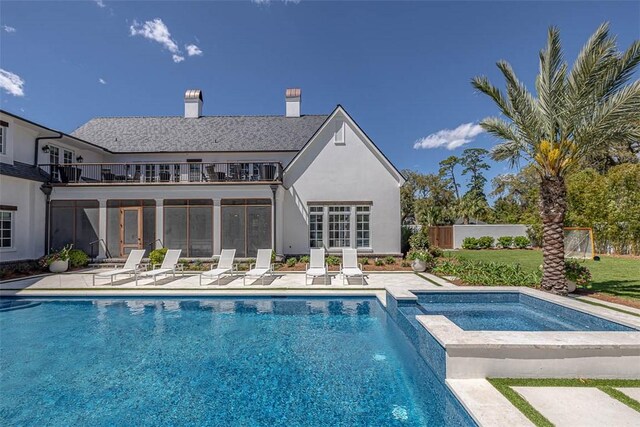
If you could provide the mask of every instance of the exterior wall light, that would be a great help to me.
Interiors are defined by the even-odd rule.
[[[45,145],[42,147],[42,151],[45,153],[49,153],[50,149],[49,145]]]

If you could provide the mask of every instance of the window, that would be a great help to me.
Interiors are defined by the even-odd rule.
[[[14,211],[2,210],[0,212],[0,248],[13,248],[13,225]]]
[[[310,206],[309,209],[309,224],[310,248],[321,248],[324,246],[323,241],[323,212],[324,208],[321,206]]]
[[[67,150],[63,150],[63,163],[65,164],[69,164],[74,162],[74,155],[73,151]]]
[[[356,244],[357,248],[367,248],[371,247],[370,242],[370,206],[356,206]]]
[[[222,247],[228,249],[236,249],[236,257],[255,257],[258,249],[272,248],[272,219],[271,212],[272,208],[270,199],[221,199],[221,239]]]
[[[0,125],[0,154],[6,154],[6,150],[7,142],[6,143],[7,137],[7,129],[4,125]]]
[[[350,247],[350,230],[351,206],[329,206],[328,211],[329,247],[331,248]]]
[[[335,125],[334,142],[334,143],[339,144],[344,144],[345,142],[345,135],[344,122],[340,121],[337,121]]]
[[[50,207],[50,249],[60,249],[69,244],[73,244],[74,248],[82,250],[93,257],[98,255],[98,246],[92,243],[98,239],[99,217],[99,203],[95,200],[67,200],[63,201],[52,201]]]

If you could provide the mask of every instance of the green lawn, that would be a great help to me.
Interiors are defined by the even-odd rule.
[[[590,286],[591,290],[627,299],[640,300],[640,260],[636,259],[601,256],[601,261],[588,260],[584,261],[591,272],[593,281]],[[542,263],[542,252],[538,250],[462,250],[446,252],[445,256],[454,256],[465,259],[483,261],[491,261],[505,263],[519,263],[523,269],[538,269]]]

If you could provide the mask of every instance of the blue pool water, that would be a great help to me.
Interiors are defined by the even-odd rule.
[[[359,298],[331,299],[266,298],[238,299],[213,298],[209,299],[188,299],[0,300],[0,425],[122,425],[315,426],[324,425],[373,426],[457,426],[474,425],[468,415],[416,352],[412,345],[375,299]]]
[[[631,331],[635,329],[588,314],[516,292],[502,292],[498,293],[488,292],[436,292],[418,294],[418,302],[422,313],[430,315],[444,315],[463,330],[533,331]]]

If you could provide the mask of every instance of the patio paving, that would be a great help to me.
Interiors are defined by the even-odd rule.
[[[639,402],[640,402],[640,388],[625,387],[617,388],[617,390],[631,398]]]
[[[596,388],[586,387],[513,387],[513,389],[521,395],[537,410],[552,423],[559,427],[591,427],[614,426],[619,427],[640,425],[640,413],[622,403]]]

